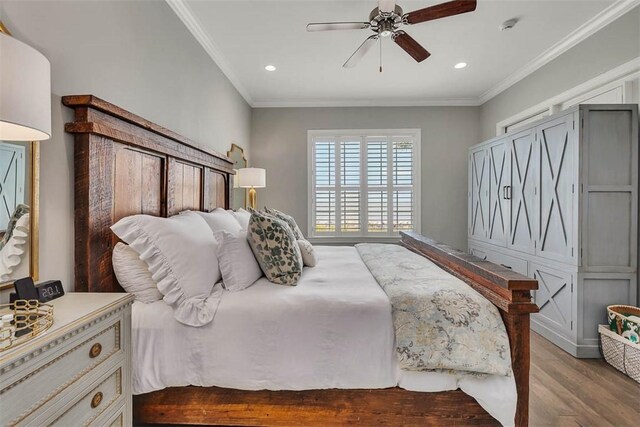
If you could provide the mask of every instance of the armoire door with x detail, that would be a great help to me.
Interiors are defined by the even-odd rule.
[[[489,170],[486,152],[486,148],[482,147],[471,152],[469,166],[469,195],[468,199],[469,221],[469,237],[481,240],[486,240],[488,224],[488,203],[489,187],[488,182]]]
[[[508,149],[507,140],[501,140],[488,146],[487,153],[487,160],[489,163],[489,179],[488,177],[489,193],[488,201],[489,213],[487,235],[489,242],[505,247],[509,231],[509,205],[508,200],[510,188],[509,187],[509,168],[510,164],[508,156]]]
[[[573,291],[572,286],[573,276],[570,272],[566,272],[533,263],[531,263],[532,277],[538,281],[538,289],[534,293],[534,301],[540,309],[539,313],[533,315],[536,320],[557,331],[566,336],[570,334],[572,330],[572,306],[573,300],[572,293]]]
[[[536,131],[536,151],[537,181],[536,231],[537,233],[536,254],[543,257],[561,262],[571,262],[575,260],[574,236],[574,196],[576,180],[576,175],[574,164],[576,137],[572,113],[544,124],[538,127]]]
[[[535,199],[534,195],[535,175],[534,130],[530,129],[507,138],[509,160],[510,188],[507,195],[508,199],[510,216],[509,221],[509,234],[507,244],[507,248],[531,254],[535,253],[535,223],[534,219],[535,211]]]

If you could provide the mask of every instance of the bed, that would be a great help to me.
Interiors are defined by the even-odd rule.
[[[500,310],[509,338],[513,375],[510,382],[484,382],[436,372],[404,373],[397,370],[388,299],[352,248],[318,248],[326,265],[302,274],[306,285],[287,289],[260,282],[248,289],[241,302],[237,296],[224,297],[209,329],[189,328],[171,321],[169,312],[160,304],[134,306],[134,391],[134,417],[138,423],[244,425],[320,425],[354,423],[369,424],[439,425],[445,422],[463,425],[484,425],[509,424],[509,405],[515,406],[515,425],[528,424],[529,315],[538,309],[530,300],[530,291],[537,288],[537,282],[414,233],[403,233],[401,244],[472,287]],[[67,132],[75,134],[75,173],[76,291],[121,292],[111,266],[111,251],[117,240],[108,228],[124,216],[142,213],[166,217],[187,209],[208,211],[230,205],[231,161],[226,157],[92,95],[63,96],[63,103],[75,110],[75,120],[64,127]],[[295,311],[303,312],[308,324],[288,325],[281,318]],[[181,352],[163,350],[168,335],[184,340]],[[352,349],[340,364],[335,364],[341,342]],[[283,350],[306,363],[282,363]],[[216,352],[214,342],[234,342],[238,344]],[[266,302],[279,309],[258,312],[258,307]],[[274,350],[272,336],[283,337]],[[219,326],[231,322],[236,326],[231,330]],[[351,325],[335,333],[338,323]],[[503,402],[504,408],[497,408],[492,402]],[[359,327],[359,322],[370,324],[367,328]],[[245,372],[240,383],[238,371]],[[512,404],[504,396],[514,396]]]

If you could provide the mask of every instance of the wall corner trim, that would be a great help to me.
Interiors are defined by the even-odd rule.
[[[603,28],[617,19],[640,5],[637,0],[617,0],[589,20],[518,70],[479,96],[480,104],[483,104],[523,79]]]
[[[198,19],[197,19],[185,0],[164,0],[179,18],[203,48],[249,105],[253,107],[253,101],[249,93],[234,72],[231,66],[218,47],[213,41]]]

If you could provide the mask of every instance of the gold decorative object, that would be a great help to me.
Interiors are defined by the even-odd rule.
[[[233,181],[231,208],[235,210],[239,208],[245,208],[247,203],[246,190],[238,186],[238,177],[237,173],[239,169],[246,168],[248,164],[243,148],[232,142],[231,149],[227,151],[227,155],[233,162],[233,168],[236,173],[237,174],[232,177]]]
[[[4,351],[28,341],[38,336],[48,329],[53,325],[53,306],[36,300],[17,300],[13,305],[13,310],[10,304],[0,304],[0,316],[13,315],[14,324],[4,321],[0,327],[0,352]]]

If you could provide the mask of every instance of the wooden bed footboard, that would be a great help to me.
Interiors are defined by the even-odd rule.
[[[538,312],[539,308],[531,300],[531,291],[538,289],[538,282],[506,268],[481,259],[443,244],[414,232],[401,232],[401,245],[431,260],[441,268],[464,281],[495,305],[500,311],[509,337],[513,370],[518,394],[516,418],[516,426],[528,426],[529,396],[530,344],[530,314]]]
[[[108,102],[91,95],[63,96],[63,104],[75,110],[74,121],[66,124],[65,131],[75,135],[75,291],[122,292],[111,267],[111,252],[117,240],[109,227],[125,216],[139,214],[167,217],[186,209],[209,211],[217,207],[229,209],[233,171],[230,159]],[[435,393],[419,393],[396,388],[373,390],[245,391],[211,387],[174,387],[134,397],[134,416],[136,423],[220,425],[326,425],[347,424],[376,425],[495,425],[499,424],[475,400],[459,390]],[[510,339],[512,362],[518,394],[516,425],[525,427],[528,422],[529,368],[529,315],[539,309],[531,302],[530,291],[537,288],[537,282],[414,233],[401,233],[403,246],[430,259],[442,268],[466,282],[500,309]]]

